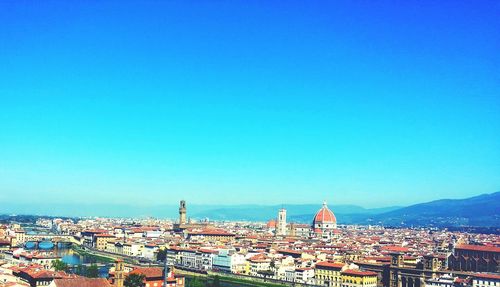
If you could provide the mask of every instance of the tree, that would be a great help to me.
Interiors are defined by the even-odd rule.
[[[142,287],[146,284],[144,284],[144,280],[145,276],[141,274],[131,274],[127,276],[124,281],[124,286],[127,287]]]
[[[79,264],[74,271],[75,274],[82,276],[86,276],[86,271],[87,269],[85,265]]]
[[[160,249],[157,254],[157,260],[159,261],[163,261],[161,262],[165,261],[167,254],[167,250],[165,249]]]
[[[206,286],[203,281],[198,278],[199,277],[195,277],[191,279],[187,285],[187,287],[202,287]]]
[[[270,264],[270,268],[273,269],[276,267],[276,263],[274,259],[272,260],[271,260]]]
[[[69,268],[67,264],[60,260],[54,260],[56,261],[52,261],[52,268],[53,268],[57,271],[67,271]]]
[[[218,275],[217,275],[213,278],[212,287],[220,287],[220,279]]]
[[[93,264],[87,268],[86,273],[86,277],[93,278],[98,278],[99,276],[99,270],[97,265]]]

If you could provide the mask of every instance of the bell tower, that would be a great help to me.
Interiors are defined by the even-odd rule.
[[[282,208],[281,208],[278,213],[278,218],[277,222],[276,235],[281,236],[285,236],[287,232],[286,217],[286,209]]]
[[[185,200],[181,200],[180,202],[179,213],[179,225],[186,224],[186,204]]]
[[[124,269],[123,260],[119,259],[118,258],[115,262],[115,270],[114,287],[124,287]]]

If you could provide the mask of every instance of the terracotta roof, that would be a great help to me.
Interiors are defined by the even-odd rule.
[[[345,265],[344,263],[332,262],[324,261],[326,262],[319,262],[315,265],[317,269],[318,267],[325,268],[331,268],[340,269],[344,267]]]
[[[491,279],[500,280],[500,274],[496,274],[482,273],[477,273],[473,275],[475,276],[473,277],[478,278]]]
[[[148,278],[153,278],[162,277],[163,275],[163,268],[155,267],[138,267],[131,271],[129,274],[141,274],[145,276],[147,281]]]
[[[325,202],[322,207],[316,214],[313,221],[313,224],[318,223],[336,223],[336,218],[332,211],[327,207],[326,202]]]
[[[342,274],[354,276],[377,276],[377,273],[370,271],[364,271],[348,269],[348,270],[343,271]]]
[[[268,220],[267,227],[268,228],[275,228],[276,226],[276,220],[270,220],[269,222]]]
[[[72,279],[55,279],[54,282],[56,287],[77,287],[75,286],[82,287],[108,287],[112,286],[106,279],[102,278],[74,278]]]
[[[116,237],[114,235],[108,234],[96,234],[95,237]]]
[[[191,232],[188,234],[193,235],[200,235],[217,236],[235,236],[235,234],[229,233],[224,230],[212,229],[204,229],[206,230]]]
[[[5,282],[7,283],[0,284],[1,287],[15,287],[24,286],[29,287],[31,286],[26,283],[20,282]]]
[[[88,229],[90,230],[85,230],[81,232],[83,233],[106,233],[107,231],[103,229]]]
[[[409,248],[407,247],[391,245],[387,245],[389,246],[384,246],[380,249],[387,251],[396,252],[408,252],[409,250]]]
[[[69,278],[73,276],[61,271],[52,271],[48,270],[29,267],[20,270],[19,271],[24,273],[32,278],[42,279],[42,278],[46,279],[61,278],[59,279],[65,278]]]
[[[476,245],[460,244],[462,245],[457,245],[455,249],[459,249],[477,251],[481,251],[496,252],[500,252],[500,247],[490,246]]]

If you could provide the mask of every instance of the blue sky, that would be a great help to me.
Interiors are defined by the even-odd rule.
[[[496,1],[273,1],[0,1],[0,202],[21,201],[36,203],[42,198],[55,203],[108,202],[148,205],[177,202],[180,198],[198,204],[291,203],[348,203],[371,207],[408,204],[440,198],[461,198],[500,190],[500,33],[500,2]]]

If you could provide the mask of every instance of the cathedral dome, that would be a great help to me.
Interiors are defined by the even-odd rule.
[[[337,221],[335,216],[333,212],[327,207],[326,202],[324,202],[322,207],[316,214],[313,221],[313,225],[330,223],[335,225]]]
[[[268,221],[267,223],[267,227],[268,229],[272,229],[276,228],[276,220],[273,219],[273,220]]]

